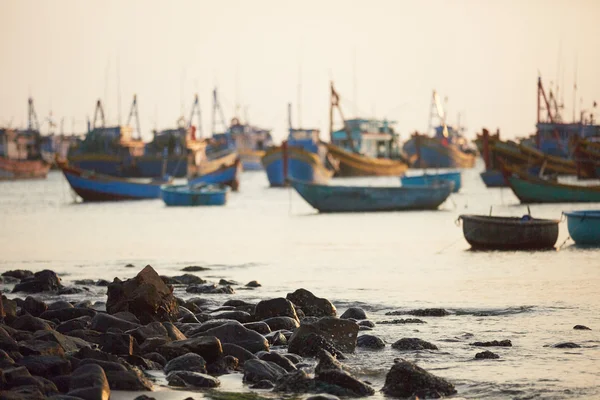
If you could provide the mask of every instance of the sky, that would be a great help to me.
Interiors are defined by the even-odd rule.
[[[280,0],[163,1],[145,0],[58,0],[52,1],[0,0],[0,51],[0,126],[25,127],[27,120],[27,97],[33,97],[43,133],[48,131],[47,118],[51,113],[59,125],[62,119],[65,133],[86,131],[86,120],[93,117],[96,99],[102,99],[109,124],[126,123],[132,96],[137,93],[142,134],[149,140],[152,129],[173,128],[182,113],[188,118],[195,93],[200,94],[203,134],[210,135],[212,88],[217,87],[227,121],[237,115],[260,127],[271,128],[277,142],[287,135],[287,104],[292,101],[294,126],[321,128],[321,138],[328,139],[329,113],[329,82],[333,79],[346,117],[383,118],[394,120],[402,139],[428,128],[432,90],[437,90],[446,103],[449,124],[462,123],[471,139],[484,127],[500,130],[507,139],[535,132],[538,73],[564,100],[563,118],[571,121],[573,108],[573,85],[577,77],[576,109],[590,109],[594,100],[600,100],[600,1],[594,0],[402,0],[342,1],[306,0],[299,2]]]

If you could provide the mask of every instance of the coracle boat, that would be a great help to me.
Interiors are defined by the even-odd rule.
[[[208,186],[200,185],[193,186],[187,185],[165,185],[160,188],[162,201],[168,206],[220,206],[226,204],[228,193],[230,189],[227,187],[222,187],[207,185]]]
[[[458,218],[462,221],[464,237],[473,249],[496,250],[540,250],[553,248],[558,238],[558,225],[560,221],[533,218],[528,215],[521,217],[505,217],[474,215],[462,215]]]
[[[405,176],[401,177],[401,182],[404,187],[425,185],[429,185],[437,183],[443,181],[450,181],[454,183],[454,187],[453,192],[457,192],[460,190],[462,181],[461,178],[461,172],[450,172],[430,174],[431,173],[424,173],[419,175]]]
[[[600,210],[582,210],[580,211],[565,212],[563,213],[567,218],[567,223],[570,236],[577,245],[600,245]]]
[[[408,187],[375,187],[353,186],[336,186],[313,184],[290,179],[291,184],[294,188],[309,204],[320,212],[326,213],[339,212],[367,212],[413,210],[435,210],[451,195],[454,183],[449,182],[441,182],[435,185]]]

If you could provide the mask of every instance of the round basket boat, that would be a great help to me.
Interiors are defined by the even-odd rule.
[[[582,211],[563,212],[567,217],[567,222],[569,234],[576,244],[581,245],[589,245],[596,246],[600,245],[600,210],[580,210]]]
[[[500,250],[537,250],[553,248],[558,238],[559,226],[560,221],[532,218],[528,216],[521,217],[503,217],[472,215],[462,215],[458,218],[463,221],[463,234],[470,245],[475,249]]]

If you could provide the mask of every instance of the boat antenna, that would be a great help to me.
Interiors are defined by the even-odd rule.
[[[117,72],[117,97],[118,117],[118,125],[120,126],[122,121],[121,118],[121,95],[120,74],[120,58],[118,54],[117,56],[117,62],[116,66]]]
[[[292,129],[292,104],[290,103],[288,103],[288,129],[291,133]]]
[[[133,99],[127,123],[128,126],[130,126],[132,117],[135,115],[136,121],[136,125],[138,133],[138,138],[141,139],[141,133],[139,117],[137,101],[137,96],[135,93]]]

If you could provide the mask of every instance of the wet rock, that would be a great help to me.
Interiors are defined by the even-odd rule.
[[[298,355],[291,353],[284,353],[283,356],[287,358],[295,365],[300,364],[298,363],[302,362],[302,357],[301,357]]]
[[[2,273],[2,276],[5,277],[7,276],[21,280],[33,277],[33,272],[28,270],[22,270],[18,269],[16,270],[10,270]]]
[[[446,316],[451,314],[447,311],[447,310],[439,308],[429,308],[425,309],[418,309],[409,311],[408,314],[411,315],[421,317],[441,317]]]
[[[58,344],[68,353],[77,351],[83,347],[88,347],[91,345],[82,339],[66,336],[56,331],[38,331],[33,334],[34,339],[39,340],[53,342]]]
[[[189,266],[182,268],[182,271],[187,272],[197,272],[210,270],[210,268],[201,266]]]
[[[11,322],[16,318],[17,310],[17,305],[15,301],[8,299],[3,294],[0,298],[0,320],[4,318],[6,322]]]
[[[116,278],[108,287],[108,297],[106,307],[109,314],[114,314],[121,311],[127,311],[137,316],[142,323],[146,324],[155,321],[175,321],[178,311],[178,306],[172,291],[172,287],[167,286],[152,267],[148,265],[134,278],[122,281]]]
[[[148,391],[152,390],[152,384],[138,369],[132,369],[124,372],[112,371],[105,371],[109,384],[111,390],[140,391]]]
[[[241,311],[234,310],[232,311],[223,311],[210,314],[215,318],[224,319],[234,320],[242,323],[246,323],[252,321],[252,317],[249,313]]]
[[[265,319],[262,322],[266,323],[269,327],[271,331],[283,330],[287,330],[292,331],[299,327],[300,323],[295,319],[290,317],[284,316],[276,316],[278,317],[273,317]]]
[[[165,364],[155,362],[155,361],[140,356],[133,354],[135,355],[121,356],[121,358],[129,364],[133,366],[137,367],[143,371],[152,370],[162,370],[164,365]]]
[[[207,370],[208,374],[213,375],[218,375],[229,374],[239,370],[240,368],[239,360],[232,356],[227,355],[213,363],[207,365]]]
[[[253,353],[263,350],[268,351],[269,347],[268,341],[260,334],[254,331],[247,329],[243,325],[236,321],[231,321],[221,325],[210,329],[204,332],[194,335],[194,337],[209,336],[213,336],[219,339],[221,343],[231,343],[240,346]]]
[[[156,398],[145,395],[141,395],[136,397],[132,400],[156,400]],[[189,398],[185,400],[192,399],[190,398]]]
[[[160,370],[161,369],[167,364],[167,361],[165,357],[158,353],[154,352],[152,352],[144,354],[144,358],[152,361],[160,365],[161,366]]]
[[[400,359],[396,359],[394,364],[386,376],[385,384],[381,391],[388,396],[395,397],[406,398],[411,396],[417,392],[424,390],[431,390],[436,391],[445,396],[448,396],[456,393],[454,386],[449,382],[428,372],[411,362]]]
[[[179,321],[179,322],[187,324],[199,324],[200,322],[195,316],[190,314],[185,314]]]
[[[169,343],[173,341],[167,337],[157,337],[155,338],[150,338],[145,340],[139,347],[141,353],[145,353],[154,352],[160,347]]]
[[[340,398],[334,395],[332,395],[324,393],[320,393],[320,394],[313,395],[306,398],[305,400],[340,400]]]
[[[244,327],[264,335],[271,333],[271,330],[268,324],[264,322],[260,321],[261,322],[255,322],[243,323]]]
[[[288,341],[285,335],[280,331],[276,331],[265,335],[265,337],[267,340],[270,346],[287,346],[288,342]]]
[[[59,277],[55,272],[48,270],[44,270],[36,273],[32,276],[22,279],[20,283],[14,286],[13,293],[19,292],[34,293],[53,291],[57,291],[62,288]]]
[[[87,286],[91,286],[95,285],[95,281],[91,279],[81,279],[79,280],[74,280],[73,283],[77,285]]]
[[[45,397],[35,385],[29,385],[25,386],[21,386],[8,390],[0,392],[0,400],[43,400],[47,398]]]
[[[573,328],[573,329],[578,330],[592,330],[588,327],[583,325],[575,325]]]
[[[31,315],[35,317],[39,317],[42,313],[46,311],[48,307],[46,303],[32,296],[27,296],[22,307],[22,309]]]
[[[88,348],[81,348],[78,352],[74,354],[74,357],[81,360],[86,359],[90,359],[102,361],[117,362],[119,361],[118,357],[100,350]]]
[[[74,308],[74,306],[69,302],[61,300],[48,304],[48,310],[57,310],[65,308]]]
[[[473,346],[484,347],[512,347],[512,344],[510,340],[504,340],[500,341],[494,340],[495,341],[480,342],[476,342],[469,344]]]
[[[81,339],[87,342],[96,344],[101,345],[102,343],[102,333],[93,330],[85,329],[76,329],[68,332],[68,336]]]
[[[113,371],[114,372],[125,372],[129,369],[122,364],[118,362],[114,362],[102,360],[86,358],[87,359],[82,359],[79,363],[77,368],[82,366],[91,364],[100,366],[105,372]]]
[[[33,375],[41,376],[47,378],[60,375],[67,375],[71,373],[71,365],[69,361],[59,356],[25,356],[20,359],[15,361],[16,365],[25,367]]]
[[[22,355],[27,356],[42,355],[49,356],[53,355],[63,357],[65,356],[65,352],[63,348],[57,343],[53,342],[49,342],[38,340],[28,340],[19,342],[18,350]]]
[[[100,279],[96,282],[96,286],[104,287],[108,287],[110,284],[110,282],[108,280]]]
[[[0,325],[0,349],[6,352],[18,351],[18,344],[16,340],[12,338],[10,334],[3,328]]]
[[[20,279],[8,276],[0,276],[0,283],[8,285],[12,284],[16,284],[20,282]]]
[[[305,371],[300,369],[281,377],[281,378],[276,381],[274,392],[308,393],[313,392],[323,392],[323,390],[318,390],[315,381],[309,377]]]
[[[14,365],[14,359],[5,351],[0,349],[0,370],[2,370],[6,368],[12,368]],[[0,382],[2,382],[1,376],[0,378]]]
[[[309,291],[301,288],[292,293],[288,293],[286,297],[289,300],[303,311],[306,316],[314,316],[319,317],[332,316],[336,316],[336,309],[330,301],[326,299],[317,297]]]
[[[165,359],[170,360],[177,357],[191,352],[200,355],[209,363],[211,363],[219,359],[223,353],[220,340],[213,336],[202,336],[198,337],[170,342],[158,347],[157,352],[165,357]]]
[[[233,294],[236,292],[229,286],[218,286],[213,283],[208,283],[210,284],[194,285],[188,286],[185,291],[189,293],[206,294]]]
[[[86,288],[70,287],[61,287],[58,291],[59,296],[60,295],[66,295],[79,294],[85,292],[90,290]]]
[[[89,300],[84,300],[76,303],[74,306],[76,308],[91,309],[92,305],[93,305],[91,301]]]
[[[319,334],[332,342],[339,350],[346,352],[351,352],[355,351],[357,336],[359,328],[357,324],[348,320],[345,320],[334,317],[323,317],[311,325],[317,329]]]
[[[97,313],[95,310],[87,308],[76,308],[72,307],[66,308],[54,309],[50,309],[44,312],[40,316],[40,318],[48,320],[57,320],[63,322],[82,317],[88,317],[93,318]]]
[[[376,336],[367,334],[365,334],[357,337],[357,346],[362,348],[375,349],[380,349],[385,347],[385,344],[383,340]]]
[[[378,324],[425,324],[426,322],[419,319],[413,318],[408,318],[406,319],[399,319],[389,320],[379,321]]]
[[[243,366],[244,370],[243,378],[244,382],[256,383],[262,380],[268,380],[274,382],[279,378],[286,374],[286,370],[272,362],[255,359],[246,361]]]
[[[481,352],[475,354],[475,359],[496,359],[500,358],[499,355],[496,354],[490,351],[486,351],[488,350]]]
[[[202,373],[206,373],[206,362],[200,355],[193,353],[190,353],[177,357],[169,361],[165,366],[163,370],[166,375],[174,371],[189,371]]]
[[[271,362],[276,364],[281,367],[288,372],[293,371],[297,369],[293,363],[287,358],[276,352],[266,352],[262,351],[257,353],[257,357],[261,360]]]
[[[59,376],[56,376],[51,378],[51,380],[55,385],[60,393],[67,393],[69,392],[70,382],[71,376],[63,375]]]
[[[418,338],[403,338],[392,344],[392,348],[403,351],[426,350],[438,350],[437,346],[433,344]]]
[[[138,325],[142,325],[139,319],[132,313],[128,311],[121,311],[116,313],[112,314],[112,316]]]
[[[244,286],[248,287],[253,288],[261,287],[262,286],[258,281],[254,280],[249,282]]]
[[[171,339],[175,341],[178,340],[183,340],[187,338],[176,326],[169,322],[164,322],[163,325],[167,332],[167,336]]]
[[[332,354],[325,350],[321,349],[317,354],[318,362],[315,368],[315,375],[318,375],[323,372],[329,370],[340,370],[340,371],[344,369],[342,365],[336,358],[332,356]]]
[[[112,328],[116,328],[123,332],[129,330],[133,330],[139,327],[141,325],[134,323],[130,322],[105,313],[98,313],[92,318],[90,328],[93,330],[100,332],[105,333]]]
[[[322,336],[318,334],[311,328],[305,328],[306,325],[302,325],[292,336],[289,341],[288,351],[304,357],[316,357],[320,349],[323,349],[334,355],[339,359],[344,359],[345,357],[342,352],[337,349],[334,344]]]
[[[368,385],[360,381],[345,371],[337,369],[323,370],[315,376],[315,381],[322,382],[340,387],[350,392],[350,394],[357,397],[370,396],[375,394],[374,389]]]
[[[581,346],[575,343],[569,342],[562,342],[564,343],[559,343],[552,346],[554,348],[581,348]]]
[[[358,322],[359,327],[375,328],[375,323],[369,320],[363,320]]]
[[[67,334],[72,331],[77,330],[84,330],[90,327],[91,321],[91,317],[84,316],[82,317],[76,318],[66,321],[62,323],[56,327],[56,331],[63,334]]]
[[[349,319],[362,320],[366,320],[367,318],[366,312],[361,308],[357,307],[350,307],[339,317],[342,319]]]
[[[10,381],[6,383],[5,389],[11,389],[19,387],[28,386],[36,387],[45,397],[48,397],[59,393],[58,389],[55,384],[51,381],[42,377],[34,376],[22,376],[24,377],[19,377]]]
[[[87,400],[108,400],[110,397],[110,387],[105,372],[100,366],[91,364],[78,367],[73,373],[70,380],[69,395],[81,398]]]
[[[252,359],[258,359],[255,355],[247,350],[237,345],[229,343],[223,343],[222,346],[223,351],[223,355],[228,356],[232,356],[238,359],[241,364],[245,363],[245,361]]]
[[[216,378],[202,373],[187,371],[175,371],[168,374],[167,379],[169,385],[173,386],[182,387],[205,388],[214,388],[220,386],[220,381]]]
[[[105,333],[102,337],[102,345],[101,347],[102,351],[116,355],[132,355],[134,346],[134,340],[132,336],[128,334],[123,334]]]
[[[139,344],[143,343],[147,339],[157,337],[168,337],[168,333],[166,328],[159,322],[153,322],[146,325],[137,328],[127,332],[133,336]]]
[[[274,383],[268,380],[262,380],[258,382],[249,387],[252,389],[263,389],[268,390],[274,388]]]
[[[189,274],[182,275],[170,277],[166,277],[162,276],[161,277],[166,284],[192,285],[193,284],[203,284],[207,282],[207,281],[195,275]]]
[[[11,325],[12,328],[25,331],[34,332],[40,330],[52,330],[52,328],[48,322],[40,318],[34,317],[30,315],[22,315],[14,320]]]

